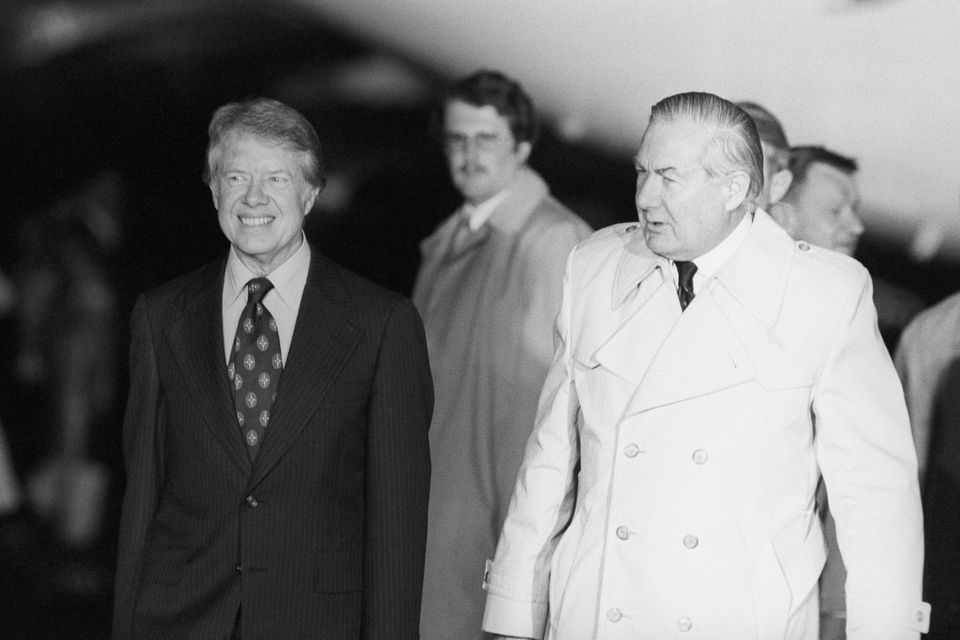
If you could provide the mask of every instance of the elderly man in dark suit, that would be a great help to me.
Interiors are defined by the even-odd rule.
[[[432,411],[432,387],[421,320],[411,303],[335,265],[309,246],[301,227],[324,183],[320,147],[315,131],[301,114],[277,101],[259,98],[220,107],[211,119],[206,173],[221,227],[231,246],[224,258],[142,295],[132,315],[131,386],[124,427],[124,453],[128,479],[121,520],[113,638],[160,639],[271,638],[364,639],[417,637],[430,467],[427,433]]]

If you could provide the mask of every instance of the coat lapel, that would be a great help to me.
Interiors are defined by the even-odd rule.
[[[666,273],[669,262],[650,253],[643,244],[641,234],[635,232],[627,244],[619,262],[613,284],[611,311],[626,319],[595,352],[596,361],[621,378],[635,386],[639,383],[659,347],[669,334],[680,314],[678,299]]]
[[[182,317],[167,329],[165,335],[191,397],[203,419],[204,426],[209,429],[229,457],[246,476],[250,474],[251,464],[237,421],[223,353],[222,302],[222,290],[224,263],[220,262],[205,269],[201,276],[201,286],[186,303]]]
[[[655,407],[686,400],[732,387],[755,378],[757,373],[753,344],[767,344],[764,336],[776,323],[782,303],[794,249],[793,242],[762,210],[758,210],[748,235],[736,252],[714,277],[707,281],[686,311],[680,314],[678,302],[673,312],[665,303],[644,315],[640,328],[631,332],[637,343],[632,352],[652,356],[648,362],[627,413],[632,414]],[[672,285],[661,286],[676,297]]]
[[[359,343],[360,331],[347,320],[347,312],[351,306],[349,294],[336,268],[314,249],[312,253],[310,273],[306,282],[288,358],[281,376],[276,401],[272,409],[271,422],[265,434],[262,448],[257,458],[250,482],[250,488],[254,487],[278,462],[296,439],[326,396],[342,368]]]
[[[637,390],[628,413],[633,413],[711,393],[740,384],[755,377],[755,369],[747,353],[736,334],[731,328],[728,320],[709,289],[697,294],[694,301],[680,316],[661,344],[647,347],[652,350],[659,347]]]
[[[485,224],[475,231],[471,232],[466,240],[454,247],[454,241],[459,229],[462,225],[463,206],[441,223],[433,233],[421,242],[420,248],[423,261],[420,273],[435,273],[442,263],[455,261],[486,240],[494,229],[503,234],[512,235],[518,232],[527,222],[537,207],[549,194],[548,186],[537,173],[527,167],[522,167],[518,171],[505,198],[494,210]]]

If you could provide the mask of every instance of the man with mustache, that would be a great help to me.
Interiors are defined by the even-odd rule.
[[[532,102],[518,83],[496,71],[478,71],[448,88],[435,115],[451,178],[466,202],[421,244],[423,260],[412,297],[424,320],[436,395],[435,413],[430,432],[432,474],[421,626],[423,640],[480,639],[483,602],[479,566],[492,554],[534,418],[537,398],[553,353],[552,322],[560,306],[563,266],[570,249],[590,232],[588,226],[551,196],[545,181],[526,164],[536,139],[537,125]]]

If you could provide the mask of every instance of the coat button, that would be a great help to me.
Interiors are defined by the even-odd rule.
[[[677,620],[677,627],[679,631],[683,632],[687,632],[691,630],[693,626],[692,620],[688,617],[682,617]]]
[[[251,508],[256,508],[260,505],[258,501],[253,495],[248,495],[245,499],[246,504]]]
[[[697,547],[699,543],[698,537],[694,535],[689,534],[684,536],[683,540],[683,544],[687,549],[693,549]]]
[[[639,454],[640,450],[639,446],[635,443],[628,443],[624,448],[624,453],[627,457],[632,458],[636,457]]]
[[[625,228],[625,232],[628,233],[632,233],[636,231],[638,227],[638,225],[634,224],[632,224]]]
[[[629,537],[629,529],[625,526],[622,525],[617,527],[616,532],[617,537],[622,540],[627,540]]]
[[[797,245],[798,249],[805,252],[810,250],[810,246],[807,242],[803,241],[799,241]]]
[[[693,452],[692,457],[693,462],[699,465],[705,464],[708,460],[709,456],[706,450],[698,449]]]
[[[606,616],[609,621],[614,623],[618,622],[622,619],[623,615],[619,608],[612,608],[607,611]]]

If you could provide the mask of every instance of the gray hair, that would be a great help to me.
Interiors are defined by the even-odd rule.
[[[236,135],[249,135],[269,141],[306,155],[307,161],[301,169],[304,180],[313,187],[322,190],[326,182],[319,138],[314,128],[304,116],[296,110],[276,100],[255,96],[242,101],[228,103],[220,107],[214,112],[208,128],[209,141],[205,166],[203,172],[203,181],[209,185],[219,173],[224,146],[229,138]]]
[[[746,197],[740,207],[744,213],[752,213],[763,188],[763,155],[759,136],[753,119],[742,109],[731,102],[710,93],[698,92],[687,92],[667,97],[655,104],[651,111],[651,123],[658,120],[668,121],[687,120],[711,129],[711,139],[703,151],[702,158],[704,168],[711,177],[719,177],[735,171],[745,171],[750,181]]]

